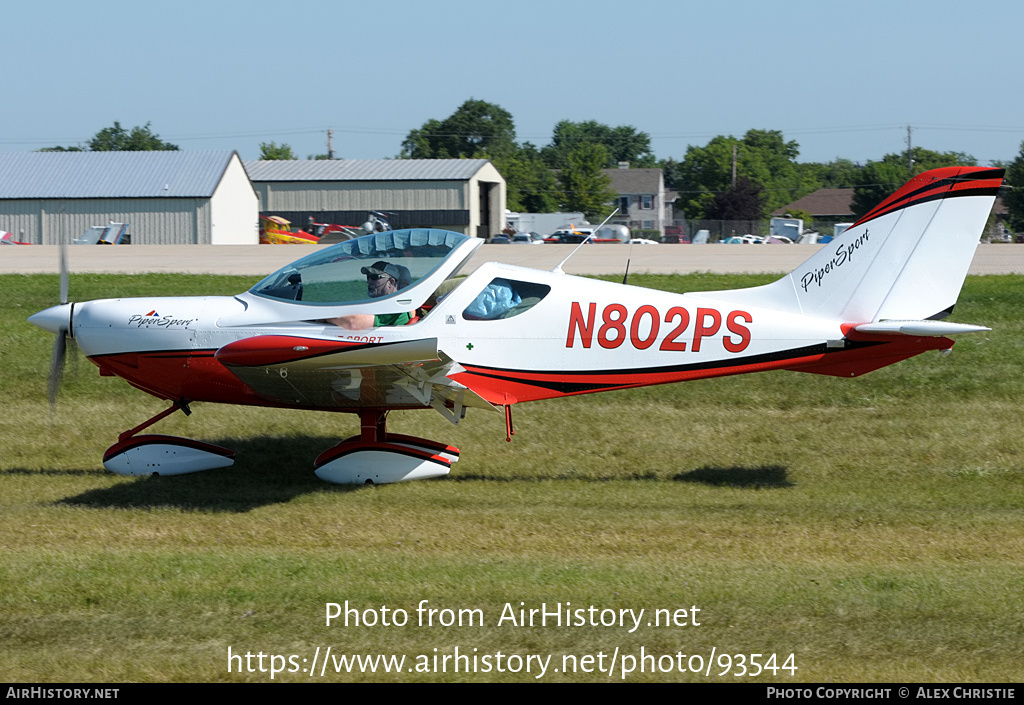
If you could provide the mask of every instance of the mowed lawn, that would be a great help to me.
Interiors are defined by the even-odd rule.
[[[508,444],[502,415],[473,410],[458,428],[431,411],[392,413],[389,429],[450,442],[464,453],[448,479],[355,488],[326,485],[311,473],[315,456],[358,428],[354,416],[195,404],[190,418],[177,413],[151,429],[223,444],[238,451],[235,467],[178,478],[124,478],[105,472],[100,457],[118,435],[165,407],[119,379],[101,378],[92,363],[72,360],[52,418],[45,394],[53,338],[24,319],[57,300],[56,276],[2,276],[0,280],[0,680],[19,682],[230,681],[373,681],[1020,682],[1024,670],[1024,430],[1020,413],[1024,381],[1024,276],[970,277],[952,320],[992,326],[992,332],[962,336],[948,358],[932,352],[853,380],[779,371],[515,406],[516,437]],[[256,278],[73,275],[71,298],[238,293]],[[772,276],[631,276],[631,284],[680,292],[765,284]],[[341,605],[342,616],[326,624],[329,603]],[[385,657],[355,663],[347,655]]]

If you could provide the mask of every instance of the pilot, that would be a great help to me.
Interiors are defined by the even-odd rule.
[[[367,290],[369,298],[380,298],[393,294],[411,283],[411,274],[407,267],[383,261],[379,261],[368,267],[362,267],[360,272],[367,277]],[[360,330],[376,327],[406,325],[412,318],[412,312],[398,312],[400,313],[374,315],[366,314],[355,314],[328,319],[329,322],[347,330]]]

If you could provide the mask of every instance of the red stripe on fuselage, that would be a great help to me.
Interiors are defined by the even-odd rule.
[[[621,389],[780,369],[796,363],[812,364],[821,361],[823,355],[818,354],[775,361],[717,367],[659,372],[655,369],[638,371],[634,373],[617,372],[612,374],[597,372],[586,374],[572,374],[493,370],[464,365],[467,371],[451,377],[471,389],[489,402],[496,404],[505,404],[508,396],[514,397],[517,402],[532,401]]]

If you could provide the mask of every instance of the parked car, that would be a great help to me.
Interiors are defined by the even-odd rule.
[[[588,244],[599,243],[597,244],[620,243],[624,241],[615,236],[617,231],[609,229],[601,229],[595,234],[593,227],[579,228],[574,226],[569,229],[560,229],[554,232],[551,236],[544,238],[544,242],[558,244],[577,244],[582,242],[593,234],[594,236],[587,240]],[[603,237],[606,235],[610,237]]]
[[[582,242],[591,234],[591,230],[573,232],[560,230],[555,232],[551,236],[544,238],[544,242],[556,244],[577,244]]]
[[[540,245],[544,245],[544,237],[535,232],[531,232],[527,233],[523,232],[516,232],[511,239],[511,244],[519,244]]]
[[[691,242],[691,238],[684,233],[682,226],[669,225],[671,226],[665,226],[664,231],[665,234],[662,239],[662,243],[669,244],[688,244]]]

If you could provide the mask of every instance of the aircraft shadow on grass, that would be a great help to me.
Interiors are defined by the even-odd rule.
[[[243,513],[260,507],[287,502],[301,495],[314,492],[344,493],[373,490],[360,485],[325,485],[311,471],[307,457],[295,450],[327,446],[330,441],[322,437],[305,435],[296,437],[271,437],[218,439],[212,442],[230,444],[238,450],[238,465],[217,471],[174,477],[142,477],[108,487],[93,489],[59,500],[56,504],[101,509],[172,508],[196,511]],[[788,479],[787,468],[778,464],[755,467],[704,467],[670,476],[672,481],[696,483],[716,487],[757,489],[788,488],[795,485]],[[536,482],[556,480],[593,482],[630,481],[659,481],[658,475],[652,472],[635,472],[631,474],[590,477],[559,475],[531,477],[494,475],[478,473],[454,474],[440,481]],[[94,475],[109,477],[104,470],[95,469],[37,470],[15,469],[4,474],[59,475],[63,476]]]
[[[754,467],[706,467],[675,474],[670,479],[676,482],[687,482],[719,487],[758,489],[789,488],[795,486],[788,478],[787,467],[776,465]],[[554,481],[573,481],[591,483],[600,483],[618,481],[657,481],[661,479],[657,473],[649,471],[597,476],[580,476],[569,473],[547,475],[513,476],[478,473],[460,473],[447,476],[441,481],[456,482],[479,481],[502,483],[528,483]]]
[[[99,508],[173,508],[197,511],[242,513],[264,506],[287,502],[302,494],[326,492],[343,493],[364,490],[360,485],[326,485],[313,474],[308,457],[297,450],[329,447],[332,439],[307,435],[292,437],[227,438],[211,441],[218,444],[229,444],[237,450],[238,465],[216,471],[173,477],[141,477],[109,487],[90,490],[58,501],[60,505]],[[64,474],[92,474],[92,470],[60,471]],[[97,470],[97,474],[109,475],[105,471]]]
[[[788,478],[787,468],[779,465],[767,465],[756,467],[705,467],[678,474],[673,477],[674,481],[695,483],[713,486],[756,489],[789,488],[795,485]]]

